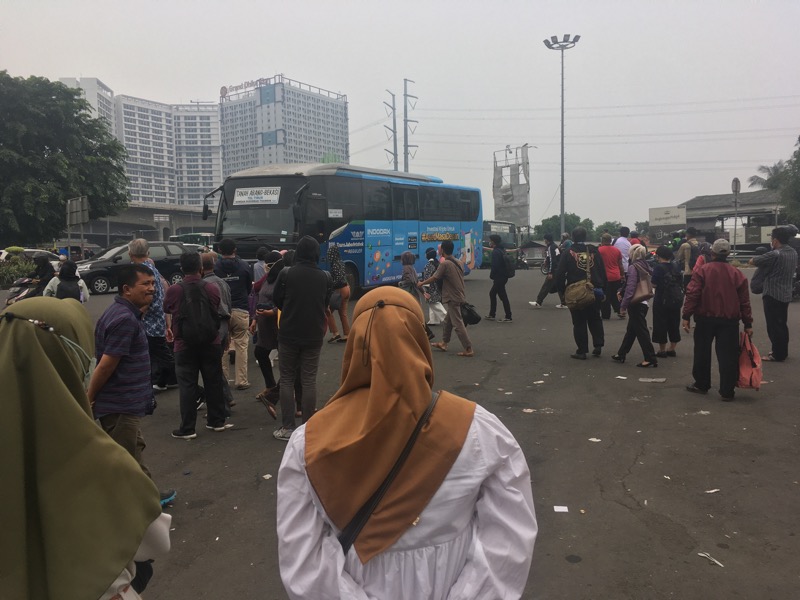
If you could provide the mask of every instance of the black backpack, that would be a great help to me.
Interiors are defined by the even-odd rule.
[[[516,264],[516,257],[511,253],[504,251],[503,254],[506,275],[508,278],[512,278],[515,276]]]
[[[689,266],[690,270],[693,269],[701,253],[700,245],[699,243],[695,244],[690,244],[690,251]]]
[[[219,315],[212,305],[205,287],[207,282],[201,281],[195,283],[180,282],[183,296],[178,317],[178,331],[181,338],[188,344],[211,344],[218,335],[220,319]]]
[[[64,280],[60,280],[56,290],[55,297],[59,299],[72,298],[81,302],[81,293],[78,280],[70,280],[66,279]]]
[[[661,286],[664,287],[660,295],[661,301],[664,306],[668,308],[677,308],[682,306],[684,299],[684,292],[682,284],[683,280],[682,274],[675,263],[671,262],[668,266],[669,269],[663,278]]]

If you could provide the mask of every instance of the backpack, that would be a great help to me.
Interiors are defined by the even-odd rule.
[[[699,243],[695,244],[690,244],[690,249],[689,268],[691,271],[694,267],[701,253],[700,245]]]
[[[669,270],[665,276],[661,284],[662,292],[659,296],[663,305],[668,308],[677,308],[682,306],[684,299],[684,292],[682,283],[683,279],[682,275],[677,269],[675,263],[669,263]]]
[[[179,324],[178,331],[184,342],[191,345],[212,343],[218,334],[220,318],[217,312],[212,306],[209,296],[205,289],[206,282],[200,281],[196,283],[179,282],[183,293],[183,297],[177,319]]]
[[[59,299],[72,298],[81,302],[81,292],[79,286],[78,280],[61,280],[56,288],[55,297]]]
[[[504,251],[503,254],[506,275],[508,278],[512,278],[515,276],[516,264],[516,257],[509,253]]]
[[[592,305],[596,299],[593,282],[591,282],[589,260],[589,253],[587,249],[587,260],[585,268],[586,278],[572,283],[566,286],[564,297],[567,307],[571,310],[580,310]],[[578,259],[577,254],[570,249],[570,254],[578,265]]]

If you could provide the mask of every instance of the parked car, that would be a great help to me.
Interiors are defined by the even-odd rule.
[[[20,252],[15,252],[11,253],[6,250],[0,250],[0,261],[4,261],[9,259],[13,256],[17,256],[22,255],[28,260],[32,261],[34,257],[43,254],[47,256],[49,261],[57,271],[59,268],[59,256],[46,250],[25,248]]]
[[[111,247],[91,259],[78,262],[78,273],[84,279],[92,294],[100,294],[109,293],[112,289],[117,287],[117,273],[120,267],[130,263],[127,244]],[[176,242],[150,242],[150,257],[163,277],[171,284],[179,283],[183,278],[180,266],[180,255],[190,250],[180,243]]]

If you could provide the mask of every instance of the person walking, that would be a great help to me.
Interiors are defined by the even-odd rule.
[[[441,302],[441,289],[438,282],[434,282],[433,284],[423,287],[423,293],[428,305],[428,318],[427,325],[438,325],[443,322],[447,314],[445,309]],[[425,252],[427,262],[423,270],[422,280],[425,280],[431,277],[435,273],[439,266],[438,255],[435,248],[428,248]]]
[[[771,350],[763,360],[781,362],[787,359],[789,340],[788,315],[788,306],[792,299],[793,280],[797,266],[798,256],[796,250],[789,245],[790,233],[786,227],[776,227],[771,234],[771,250],[750,260],[749,264],[756,266],[763,277],[763,294],[762,299],[768,336],[771,343]]]
[[[612,245],[619,249],[622,255],[622,262],[623,272],[627,273],[629,262],[629,252],[631,245],[629,238],[630,230],[628,227],[622,226],[619,230],[619,235]]]
[[[235,388],[240,391],[250,388],[248,377],[249,328],[249,296],[253,282],[251,269],[245,261],[236,256],[236,244],[232,239],[226,238],[219,242],[218,248],[221,255],[214,268],[214,273],[227,283],[231,292],[231,316],[229,322],[229,335],[235,351]],[[229,379],[229,361],[223,350],[223,355],[221,361],[224,378]]]
[[[627,355],[632,348],[634,341],[638,340],[644,356],[644,360],[635,366],[644,368],[651,367],[656,368],[658,364],[647,323],[647,315],[649,308],[648,299],[636,300],[635,295],[639,281],[652,278],[652,269],[646,260],[647,253],[644,247],[638,243],[630,247],[629,254],[630,263],[627,272],[624,294],[620,304],[620,314],[624,316],[629,315],[626,331],[618,351],[612,358],[615,362],[624,363]]]
[[[229,327],[232,306],[230,289],[227,283],[214,273],[216,257],[213,253],[201,253],[201,260],[202,278],[204,282],[215,284],[220,292],[220,301],[218,309],[219,321],[219,330],[221,359],[227,358],[225,350],[229,347],[230,340]],[[225,415],[227,419],[231,416],[231,407],[236,405],[227,377],[222,376],[222,389],[225,406]],[[201,393],[201,397],[198,401],[198,410],[202,405],[204,393]]]
[[[612,245],[612,236],[605,232],[601,237],[601,244],[598,250],[602,258],[605,269],[607,282],[605,289],[605,299],[601,305],[601,312],[602,318],[606,320],[610,319],[612,309],[619,318],[625,318],[620,315],[620,300],[618,295],[622,282],[623,276],[625,272],[623,268],[622,253],[618,248]]]
[[[719,394],[724,401],[734,400],[735,387],[738,377],[739,332],[737,323],[743,322],[745,334],[752,337],[752,314],[747,280],[741,272],[726,261],[730,251],[730,242],[720,238],[712,244],[712,260],[694,270],[686,292],[681,325],[687,333],[691,331],[690,320],[695,319],[693,370],[693,383],[686,386],[687,391],[705,395],[711,387],[711,348],[714,343],[719,367]]]
[[[77,300],[83,304],[87,303],[90,296],[89,290],[85,283],[77,274],[77,266],[75,262],[71,261],[64,261],[61,266],[56,276],[52,278],[44,289],[43,296],[50,297],[54,297],[59,299],[70,298]]]
[[[220,356],[223,352],[219,332],[219,317],[220,293],[217,285],[202,280],[201,256],[196,253],[183,253],[180,258],[181,269],[184,275],[182,283],[169,287],[165,300],[165,310],[171,315],[175,350],[175,363],[180,395],[180,410],[181,422],[179,428],[172,432],[172,438],[188,440],[196,438],[196,425],[199,393],[198,376],[202,375],[205,391],[205,399],[207,407],[207,429],[217,432],[222,432],[233,427],[226,419],[222,380],[223,376]],[[192,337],[206,332],[209,327],[211,332],[206,343],[189,342],[185,339],[191,331]],[[198,312],[207,320],[201,323],[193,317]],[[209,324],[208,319],[213,320],[214,325]],[[203,308],[208,302],[207,311]]]
[[[276,440],[288,441],[295,428],[295,410],[294,389],[296,378],[299,371],[302,388],[302,423],[308,422],[316,410],[317,394],[317,375],[321,349],[325,333],[326,312],[332,292],[332,281],[329,273],[320,269],[318,265],[320,250],[319,244],[313,237],[305,236],[298,242],[291,268],[283,269],[278,276],[273,294],[274,304],[282,311],[278,335],[280,380],[281,427],[272,433]]]
[[[686,229],[685,240],[678,249],[676,258],[678,263],[682,270],[684,287],[687,286],[691,278],[693,270],[700,254],[700,247],[697,238],[697,230],[691,226]]]
[[[681,340],[680,328],[681,312],[684,296],[681,269],[674,260],[674,253],[668,246],[662,245],[656,251],[657,262],[653,269],[652,282],[655,287],[655,294],[653,300],[653,318],[652,341],[659,345],[659,350],[656,354],[657,358],[676,357],[676,346]]]
[[[553,241],[553,235],[550,233],[545,233],[544,238],[546,245],[544,253],[545,257],[544,260],[547,271],[544,283],[542,285],[535,301],[529,301],[529,305],[536,309],[541,308],[545,299],[549,294],[558,292],[557,286],[554,277],[558,267],[559,256],[559,252],[558,248]],[[559,303],[555,308],[565,308],[564,298],[559,295]]]
[[[278,349],[278,311],[274,301],[274,290],[277,277],[284,267],[282,256],[277,252],[273,252],[267,262],[268,267],[266,278],[259,289],[255,315],[251,322],[250,329],[251,333],[258,333],[254,351],[256,359],[264,380],[265,389],[255,396],[266,408],[273,419],[277,419],[277,412],[275,408],[279,398],[278,384],[273,373],[270,357],[271,352]]]
[[[346,271],[339,252],[338,246],[334,243],[329,243],[327,254],[327,260],[332,280],[333,292],[331,298],[331,305],[328,309],[327,316],[328,327],[332,335],[328,342],[346,343],[350,329],[348,313],[348,304],[351,292],[347,279]],[[335,319],[335,313],[339,314],[342,327],[342,335],[339,334]]]
[[[152,301],[144,314],[142,319],[147,336],[150,357],[152,386],[154,390],[161,391],[177,386],[173,352],[167,344],[174,342],[170,328],[171,317],[166,314],[163,306],[167,285],[164,279],[149,256],[149,242],[141,237],[128,243],[128,252],[131,262],[135,264],[142,264],[150,270],[154,278],[154,293]]]
[[[424,329],[424,316],[418,303],[401,289],[385,286],[367,292],[355,306],[350,340],[346,347],[340,388],[314,418],[296,430],[287,447],[277,478],[277,527],[280,573],[289,599],[400,599],[521,598],[528,578],[537,531],[529,468],[518,443],[499,419],[479,405],[445,391],[433,392],[434,364]],[[403,465],[374,509],[362,508],[382,484],[417,427],[419,432]],[[344,537],[353,516],[363,511],[366,522],[360,530]]]
[[[443,330],[442,341],[431,344],[441,351],[446,352],[454,328],[463,348],[457,355],[463,357],[474,357],[474,350],[461,314],[461,307],[466,301],[463,265],[453,256],[454,246],[452,240],[446,240],[441,243],[440,250],[444,260],[430,277],[416,284],[421,288],[436,281],[442,281],[442,302],[446,309],[447,314],[443,323]]]
[[[560,294],[565,294],[568,285],[589,279],[595,290],[596,301],[583,308],[569,308],[573,325],[573,336],[578,349],[570,357],[579,360],[587,360],[589,331],[591,334],[593,346],[592,356],[600,357],[604,343],[604,331],[600,308],[602,292],[606,285],[605,268],[602,257],[596,247],[586,244],[587,233],[585,228],[578,226],[572,233],[573,244],[569,252],[561,255],[555,279]]]
[[[415,265],[416,261],[415,255],[411,251],[406,251],[401,254],[402,274],[398,287],[408,293],[421,304],[419,280],[417,274]],[[429,339],[433,339],[435,336],[426,323],[425,327],[426,333]]]
[[[489,292],[490,305],[489,314],[486,318],[492,321],[496,320],[497,298],[499,295],[505,313],[505,317],[496,321],[508,323],[512,322],[512,313],[507,293],[505,287],[509,278],[505,258],[506,252],[502,245],[502,238],[495,233],[490,236],[490,245],[492,249],[490,279],[494,282]]]

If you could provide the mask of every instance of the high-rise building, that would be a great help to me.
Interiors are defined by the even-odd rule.
[[[84,97],[91,106],[92,113],[95,118],[100,117],[104,118],[109,123],[112,134],[116,133],[114,98],[114,91],[97,78],[60,78],[59,81],[68,87],[78,89],[82,91]]]
[[[172,105],[174,135],[176,187],[175,194],[177,204],[200,205],[204,195],[222,183],[222,156],[221,152],[219,106],[215,103],[194,103],[189,105]]]
[[[334,162],[349,163],[349,126],[347,96],[288,79],[281,74],[271,78],[264,78],[234,86],[222,87],[220,91],[220,124],[224,175],[256,166],[272,164]]]

